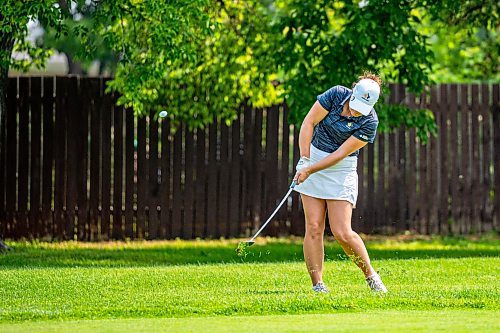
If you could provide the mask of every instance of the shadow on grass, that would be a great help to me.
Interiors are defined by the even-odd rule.
[[[283,242],[277,241],[261,245],[257,244],[248,249],[248,255],[243,258],[238,257],[235,252],[236,244],[227,242],[208,245],[201,244],[183,245],[179,246],[174,243],[161,243],[157,246],[138,246],[132,247],[123,246],[95,248],[63,247],[40,246],[28,243],[14,243],[10,244],[13,250],[0,255],[0,269],[18,268],[65,267],[138,267],[180,265],[191,264],[195,265],[233,263],[258,263],[303,261],[302,246],[300,242]],[[388,246],[368,242],[367,246],[372,260],[389,259],[397,260],[402,259],[489,257],[498,257],[500,253],[499,241],[491,241],[484,243],[463,242],[451,247],[443,247],[444,242],[435,242],[429,243],[423,242],[409,248],[402,243]],[[325,251],[326,261],[349,260],[337,243],[327,243]]]

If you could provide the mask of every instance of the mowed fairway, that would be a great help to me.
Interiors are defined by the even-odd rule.
[[[366,332],[370,331],[405,332],[435,331],[440,332],[499,332],[500,269],[499,242],[495,238],[471,242],[457,239],[441,239],[401,241],[380,239],[367,242],[374,264],[389,289],[389,295],[377,296],[370,292],[357,268],[346,258],[338,245],[330,241],[327,247],[324,279],[331,291],[328,295],[313,294],[302,257],[301,241],[261,239],[243,260],[234,254],[237,241],[147,242],[83,244],[79,243],[10,243],[14,251],[0,256],[0,332],[64,331],[81,332],[101,331],[120,332],[127,331],[218,332],[246,330],[283,332],[314,331]]]

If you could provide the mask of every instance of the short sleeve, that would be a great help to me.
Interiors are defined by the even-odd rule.
[[[370,143],[373,143],[375,139],[378,125],[378,121],[374,120],[373,120],[364,124],[357,130],[352,135],[360,140]]]
[[[329,112],[332,110],[334,105],[338,103],[338,101],[342,93],[341,88],[343,87],[339,86],[334,86],[323,93],[317,96],[317,101],[321,104],[323,108]]]

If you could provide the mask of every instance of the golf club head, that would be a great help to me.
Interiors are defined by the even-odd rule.
[[[256,241],[250,240],[245,243],[249,246],[252,246],[255,242]]]

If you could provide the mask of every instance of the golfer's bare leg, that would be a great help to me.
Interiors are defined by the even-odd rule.
[[[323,238],[325,226],[326,208],[326,204],[325,200],[316,198],[301,194],[305,217],[305,234],[303,248],[306,265],[313,284],[315,285],[322,280],[324,253],[323,242]]]
[[[352,204],[346,201],[334,200],[327,200],[328,213],[330,227],[334,236],[346,253],[364,273],[366,278],[375,272],[371,265],[369,257],[364,243],[358,234],[352,230],[351,226],[352,208]]]

